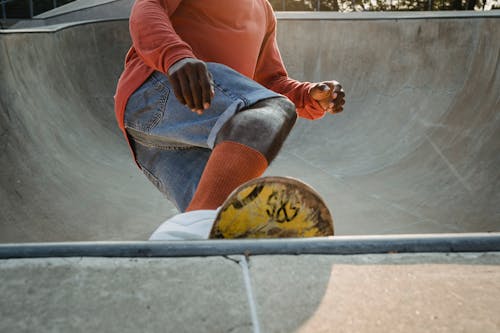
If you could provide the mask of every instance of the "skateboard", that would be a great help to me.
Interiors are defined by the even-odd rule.
[[[221,207],[219,211],[209,236],[210,239],[260,238],[296,238],[333,236],[334,232],[333,220],[330,212],[320,195],[310,186],[295,178],[283,177],[262,177],[250,181],[242,185],[232,192]]]

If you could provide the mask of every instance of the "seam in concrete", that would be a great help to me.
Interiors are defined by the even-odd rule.
[[[246,256],[241,256],[240,265],[242,269],[242,272],[244,280],[246,292],[250,310],[252,325],[254,333],[261,333],[256,303],[251,283],[249,268],[248,262]]]
[[[458,171],[453,165],[445,156],[439,147],[431,140],[427,134],[425,134],[425,137],[435,151],[445,163],[450,170],[451,172],[457,179],[464,188],[470,193],[472,193],[472,189],[471,188],[466,182],[464,178],[460,175]]]
[[[222,257],[239,265],[240,265],[241,261],[241,260],[236,259],[231,257],[232,256],[227,255],[223,255]]]

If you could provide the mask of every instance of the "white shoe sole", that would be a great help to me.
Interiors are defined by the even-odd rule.
[[[163,241],[167,240],[169,241],[192,240],[204,240],[208,239],[209,234],[217,215],[218,210],[197,210],[176,215],[163,223],[153,232],[149,239],[151,241]]]

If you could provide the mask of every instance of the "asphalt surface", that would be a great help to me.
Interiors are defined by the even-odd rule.
[[[335,79],[344,85],[348,97],[344,113],[313,122],[300,121],[267,174],[294,176],[308,182],[322,194],[332,211],[338,235],[500,231],[500,77],[499,64],[500,40],[494,37],[500,29],[498,16],[473,14],[457,18],[434,16],[369,16],[330,20],[326,16],[283,16],[279,21],[279,45],[290,75],[301,80],[316,81]],[[113,95],[126,51],[130,45],[127,20],[116,20],[0,33],[0,242],[103,240],[145,240],[153,229],[176,211],[136,169],[114,119]]]

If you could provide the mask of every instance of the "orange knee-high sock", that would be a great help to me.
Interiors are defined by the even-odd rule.
[[[228,141],[223,141],[214,148],[203,172],[199,184],[192,200],[186,210],[189,211],[203,209],[215,209],[222,205],[225,200],[232,191],[242,184],[250,180],[258,177],[262,175],[268,166],[266,158],[258,151],[239,143]]]

